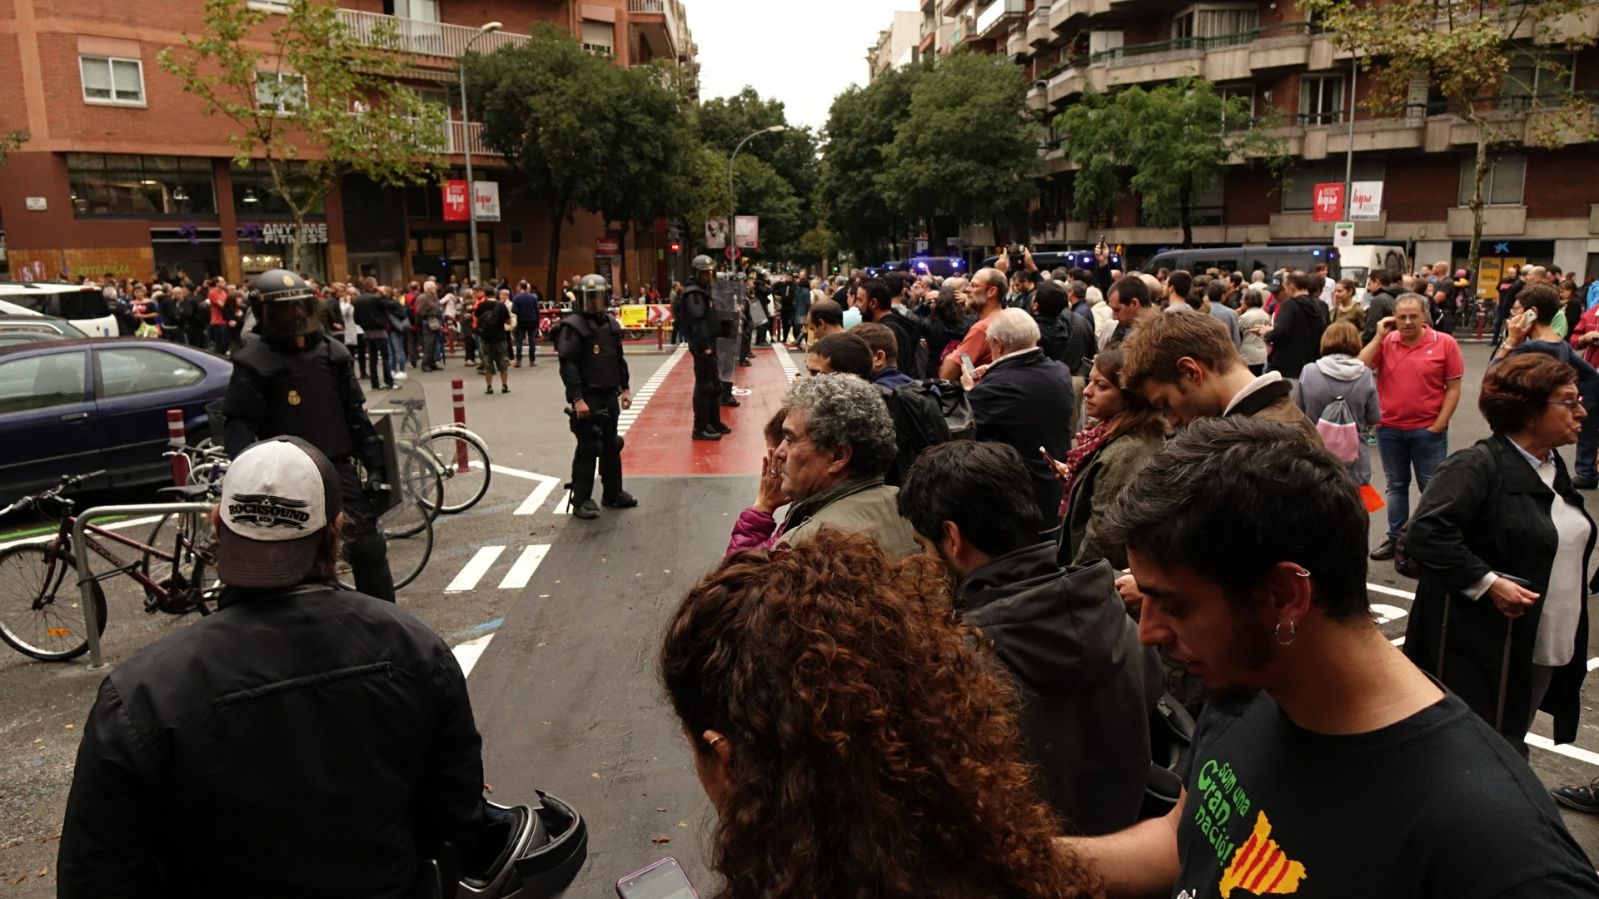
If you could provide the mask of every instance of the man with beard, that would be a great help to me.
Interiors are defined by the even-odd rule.
[[[1365,583],[1367,516],[1356,488],[1339,462],[1283,424],[1232,416],[1194,420],[1131,484],[1108,516],[1106,531],[1127,545],[1130,568],[1143,598],[1139,629],[1143,644],[1163,647],[1216,694],[1201,716],[1188,759],[1186,790],[1173,812],[1107,837],[1064,840],[1103,875],[1108,896],[1166,894],[1195,898],[1298,893],[1303,882],[1314,895],[1440,897],[1599,896],[1599,876],[1570,836],[1541,784],[1511,747],[1458,698],[1444,690],[1386,640],[1371,618]],[[1224,552],[1214,541],[1217,533],[1230,535]]]

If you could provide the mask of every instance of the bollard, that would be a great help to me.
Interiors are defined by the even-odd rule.
[[[658,352],[664,350],[664,323],[657,325],[657,348]]]
[[[179,450],[186,442],[186,429],[182,409],[169,409],[166,414],[167,418],[169,445],[176,452],[172,457],[172,467],[173,485],[180,487],[187,485],[190,471],[188,457]]]
[[[460,379],[452,379],[452,395],[453,415],[455,424],[464,429],[466,425],[466,414],[464,396],[464,381]],[[456,445],[456,464],[458,473],[466,473],[468,469],[468,456],[466,442],[457,440]]]

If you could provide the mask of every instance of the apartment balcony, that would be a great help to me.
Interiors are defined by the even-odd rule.
[[[652,57],[676,58],[683,42],[676,0],[628,0],[629,25],[638,31],[642,39],[647,45]]]
[[[1021,60],[1031,56],[1033,51],[1031,46],[1028,42],[1025,29],[1019,26],[1010,32],[1006,42],[1006,55]]]
[[[363,43],[374,46],[392,47],[408,53],[454,60],[464,53],[467,43],[480,33],[473,27],[410,19],[376,13],[340,8],[337,12],[339,20],[350,29]],[[530,40],[527,35],[497,31],[485,34],[476,41],[474,48],[477,52],[490,53],[504,46],[519,46]]]
[[[1049,78],[1046,84],[1046,98],[1049,106],[1061,106],[1070,98],[1081,94],[1088,83],[1086,66],[1075,62],[1062,68]]]
[[[1026,99],[1027,107],[1036,112],[1045,112],[1049,107],[1048,91],[1045,82],[1035,82],[1029,89]]]
[[[978,12],[975,21],[973,32],[983,38],[995,37],[1002,32],[1001,26],[1010,24],[1026,13],[1026,0],[992,0]]]
[[[1050,18],[1051,6],[1047,4],[1038,4],[1027,19],[1026,36],[1029,43],[1036,48],[1044,48],[1055,42],[1057,36],[1050,24]]]
[[[469,146],[472,156],[484,156],[501,157],[499,153],[488,146],[482,139],[482,124],[478,122],[466,122],[452,120],[445,122],[445,134],[446,138],[444,152],[451,155],[462,155]]]

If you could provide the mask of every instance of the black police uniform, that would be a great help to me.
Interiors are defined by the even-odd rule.
[[[345,518],[345,549],[358,592],[394,602],[395,590],[386,555],[386,543],[377,528],[375,508],[353,463],[360,458],[369,474],[381,482],[385,469],[381,441],[366,414],[354,360],[344,345],[318,332],[305,337],[303,349],[281,340],[251,339],[234,356],[234,369],[223,404],[225,450],[233,458],[257,440],[286,435],[302,438],[320,449],[340,474]]]
[[[693,405],[694,413],[694,432],[699,433],[718,432],[721,425],[719,402],[721,390],[716,351],[716,339],[718,335],[717,317],[711,295],[705,287],[696,282],[685,288],[674,311],[674,325],[687,342],[693,361],[694,383]]]
[[[573,508],[592,497],[597,461],[604,492],[602,502],[609,503],[623,495],[621,457],[624,441],[618,433],[619,394],[630,389],[630,374],[623,354],[620,324],[608,314],[574,313],[561,319],[553,339],[559,360],[559,369],[569,404],[581,398],[589,408],[589,415],[581,419],[572,414],[570,425],[577,440],[569,489]]]

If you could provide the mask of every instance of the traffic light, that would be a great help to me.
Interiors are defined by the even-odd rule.
[[[682,246],[680,241],[674,240],[669,243],[669,251],[675,254],[681,252]]]

